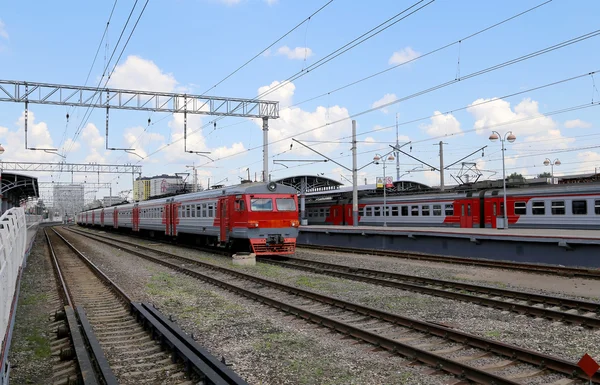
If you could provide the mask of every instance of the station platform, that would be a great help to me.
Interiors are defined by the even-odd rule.
[[[480,258],[521,262],[554,264],[592,268],[600,268],[600,230],[525,229],[517,228],[502,229],[482,228],[428,227],[398,227],[309,225],[299,227],[298,246],[303,244],[391,250],[473,258]]]

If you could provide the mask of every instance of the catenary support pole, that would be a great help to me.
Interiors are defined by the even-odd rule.
[[[396,150],[394,154],[396,158],[396,181],[400,181],[400,167],[399,154]],[[399,141],[398,122],[398,115],[396,112],[396,148],[400,148]]]
[[[443,140],[439,142],[440,149],[439,153],[440,159],[440,169],[439,167],[440,173],[440,190],[443,191],[445,190],[444,170],[444,164],[443,145]]]
[[[267,182],[269,173],[268,170],[268,117],[263,117],[263,179],[262,177],[263,182]]]
[[[356,121],[352,119],[352,156],[353,160],[352,175],[353,188],[352,203],[352,210],[353,226],[358,226],[358,199],[357,164],[357,153],[356,130]]]

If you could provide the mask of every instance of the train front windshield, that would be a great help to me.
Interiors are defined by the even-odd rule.
[[[276,201],[277,210],[280,211],[295,211],[296,209],[296,205],[294,199],[290,198],[277,198]]]
[[[250,200],[251,204],[251,210],[254,211],[273,211],[273,203],[271,198],[253,198]]]

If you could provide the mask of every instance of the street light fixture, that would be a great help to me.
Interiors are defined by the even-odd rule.
[[[506,188],[505,163],[505,141],[512,143],[516,140],[516,136],[510,131],[505,134],[503,138],[497,131],[493,131],[489,138],[490,141],[494,142],[500,139],[502,147],[502,155],[503,177],[503,192],[504,208],[503,210],[504,224],[503,228],[508,229],[507,203]]]
[[[546,166],[550,165],[551,166],[551,170],[552,184],[554,183],[554,177],[553,168],[556,164],[556,166],[560,166],[561,164],[560,160],[558,158],[551,162],[549,158],[546,158],[543,163]]]
[[[394,161],[395,157],[390,153],[387,157],[376,154],[372,160],[377,164],[381,161],[383,165],[383,218],[384,216],[383,226],[387,228],[387,213],[386,188],[387,190],[386,181],[386,161]]]

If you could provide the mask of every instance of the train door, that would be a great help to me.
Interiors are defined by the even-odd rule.
[[[91,224],[94,225],[95,223],[95,212],[93,211],[91,216],[92,220],[91,218]]]
[[[163,209],[162,218],[162,222],[165,226],[165,235],[170,235],[171,233],[171,204],[167,202],[164,207]]]
[[[100,216],[100,223],[101,227],[104,227],[105,210],[106,209],[101,209]]]
[[[171,235],[173,236],[177,236],[178,232],[179,215],[178,210],[180,206],[181,208],[181,203],[172,202],[170,205],[171,209]]]
[[[229,219],[227,207],[228,207],[226,197],[219,200],[220,224],[220,236],[219,238],[220,242],[224,243],[228,241],[228,235]]]
[[[463,228],[472,228],[473,226],[473,218],[472,205],[471,201],[464,201],[459,204],[458,204],[460,212],[460,227]]]
[[[132,210],[132,230],[135,231],[139,231],[139,226],[140,218],[139,216],[140,210],[139,206],[136,205]]]
[[[115,229],[118,228],[118,210],[115,206],[113,213],[113,226]]]
[[[354,226],[353,219],[352,204],[344,204],[343,207],[345,214],[345,216],[346,220],[344,224],[352,226],[353,224]]]

